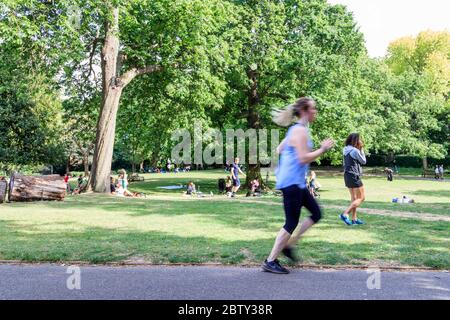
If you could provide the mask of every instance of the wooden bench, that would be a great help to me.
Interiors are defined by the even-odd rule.
[[[384,169],[376,168],[372,168],[370,169],[364,170],[366,174],[370,174],[379,175],[385,174]]]
[[[435,177],[436,173],[435,173],[434,169],[425,169],[427,170],[423,170],[422,173],[422,177],[425,178],[428,176]]]
[[[134,174],[132,175],[128,178],[129,183],[130,182],[134,182],[145,181],[144,177],[137,175],[139,174]]]

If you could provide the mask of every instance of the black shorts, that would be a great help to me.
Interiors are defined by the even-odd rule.
[[[286,222],[283,228],[291,235],[299,224],[300,215],[302,207],[304,207],[310,211],[312,220],[315,224],[321,219],[322,215],[320,208],[318,204],[314,198],[307,189],[302,189],[295,185],[288,187],[281,190],[283,193],[283,199]]]
[[[349,173],[345,172],[344,175],[345,186],[348,188],[359,188],[363,186],[362,180],[360,175]]]

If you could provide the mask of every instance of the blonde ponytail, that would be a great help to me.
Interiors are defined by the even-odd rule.
[[[278,125],[283,127],[287,127],[291,125],[294,119],[294,105],[292,104],[288,106],[283,110],[277,109],[276,109],[272,111],[272,117],[274,122]]]
[[[300,117],[301,112],[308,110],[308,108],[315,105],[315,101],[311,98],[307,97],[302,97],[292,104],[288,106],[283,110],[276,109],[272,113],[273,121],[278,125],[283,127],[287,127],[291,125],[295,118]]]

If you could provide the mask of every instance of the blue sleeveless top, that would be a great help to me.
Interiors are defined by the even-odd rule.
[[[309,168],[309,164],[303,164],[299,161],[295,147],[289,145],[287,141],[287,145],[281,154],[281,158],[277,170],[276,175],[277,181],[276,185],[276,189],[280,190],[289,187],[296,184],[299,188],[303,189],[307,188],[306,180],[306,176],[308,172]],[[289,141],[291,135],[294,128],[298,126],[305,126],[298,123],[289,128],[286,137]],[[307,142],[309,150],[312,150],[313,144],[308,128],[307,130],[308,133],[307,138]]]

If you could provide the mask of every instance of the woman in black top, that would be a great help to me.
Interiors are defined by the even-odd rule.
[[[366,165],[366,158],[363,149],[363,143],[358,132],[350,134],[345,143],[345,147],[343,151],[344,159],[344,179],[346,187],[349,188],[351,199],[351,204],[348,208],[340,217],[347,225],[358,225],[365,224],[357,218],[357,209],[365,199],[365,193],[363,184],[361,179],[362,173],[362,169],[361,165]],[[350,222],[349,215],[352,212],[352,219]]]

